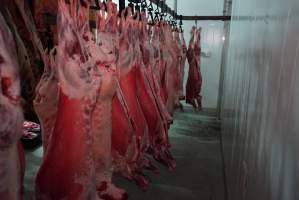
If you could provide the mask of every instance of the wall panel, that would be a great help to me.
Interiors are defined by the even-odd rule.
[[[229,200],[294,200],[299,199],[299,179],[298,175],[299,167],[299,97],[299,0],[250,0],[234,0],[233,5],[233,14],[236,18],[231,22],[230,39],[230,44],[228,48],[228,56],[225,68],[224,97],[222,104],[223,136],[223,143],[229,191]],[[250,20],[238,20],[238,16],[252,16]]]

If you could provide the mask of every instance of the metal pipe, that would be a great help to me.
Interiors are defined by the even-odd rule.
[[[231,16],[183,16],[183,20],[193,20],[191,21],[199,20],[197,21],[202,20],[216,20],[227,21],[231,20]]]
[[[178,13],[178,9],[177,11],[178,5],[178,0],[174,0],[174,9],[175,13]]]
[[[225,39],[224,43],[223,44],[222,51],[221,64],[219,82],[218,102],[217,105],[218,115],[218,119],[222,120],[221,119],[222,115],[221,111],[223,101],[225,82],[225,75],[227,60],[228,53],[227,52],[229,44],[229,37],[230,23],[231,22],[228,21],[224,22],[223,35],[223,36]],[[231,16],[232,12],[232,0],[224,0],[224,6],[223,15],[226,16]],[[242,16],[244,17],[242,17],[237,18],[240,20],[241,19],[245,20],[250,18]],[[226,195],[227,197],[227,191],[228,191],[227,187],[225,189]],[[236,19],[236,17],[231,17],[232,19]]]
[[[224,0],[223,14],[224,16],[231,15],[232,7],[232,0]]]

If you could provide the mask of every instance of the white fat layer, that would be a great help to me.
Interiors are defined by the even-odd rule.
[[[22,133],[21,128],[23,121],[23,117],[21,109],[18,100],[20,96],[20,83],[18,73],[19,68],[15,58],[15,46],[13,40],[12,35],[3,18],[0,13],[0,56],[2,61],[0,64],[0,84],[3,79],[7,80],[9,85],[5,85],[5,91],[2,91],[3,86],[0,85],[0,141],[0,149],[7,148],[11,147],[11,145],[15,144],[20,137]]]
[[[96,76],[95,72],[97,71],[94,63],[82,63],[80,58],[76,57],[72,58],[65,58],[63,53],[58,48],[58,59],[60,62],[58,60],[58,75],[59,83],[60,87],[65,94],[71,98],[76,98],[80,99],[84,97],[89,95],[91,91],[95,91],[98,87],[99,83],[99,76]]]

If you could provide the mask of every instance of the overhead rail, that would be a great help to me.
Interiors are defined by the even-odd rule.
[[[215,20],[224,21],[229,21],[231,20],[231,16],[182,16],[182,20],[196,21],[205,20],[213,20],[217,21]]]

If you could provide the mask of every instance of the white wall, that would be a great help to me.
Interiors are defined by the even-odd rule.
[[[213,15],[222,15],[223,13],[223,9],[224,1],[222,0],[178,0],[178,10],[179,14],[192,16],[195,15],[200,15],[204,16]]]
[[[299,0],[233,0],[233,16],[252,16],[251,20],[233,20],[231,26],[230,42],[225,77],[225,89],[222,114],[223,124],[223,139],[225,160],[229,191],[229,200],[299,200],[299,194],[299,105],[299,5]],[[261,20],[260,16],[270,16]]]

